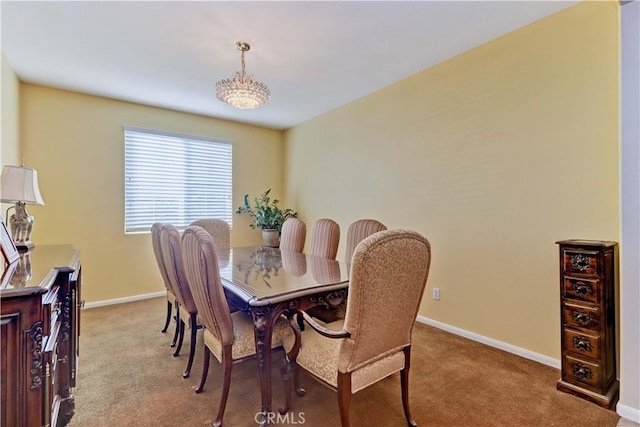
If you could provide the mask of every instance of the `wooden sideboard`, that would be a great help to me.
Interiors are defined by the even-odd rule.
[[[75,386],[79,354],[81,267],[78,251],[69,245],[43,245],[21,254],[20,259],[12,264],[4,266],[0,283],[0,334],[1,396],[0,427],[65,426],[76,411],[72,391]]]
[[[616,242],[583,240],[559,240],[560,261],[561,330],[562,364],[562,377],[557,384],[557,389],[570,393],[591,401],[605,408],[612,409],[617,401],[619,385],[616,379],[616,354],[615,327],[616,321],[615,298],[618,279],[617,268],[618,247]]]

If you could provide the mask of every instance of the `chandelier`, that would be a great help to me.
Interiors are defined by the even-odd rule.
[[[235,75],[232,79],[224,79],[216,83],[216,94],[218,99],[236,108],[243,109],[252,109],[257,108],[267,103],[270,98],[270,91],[268,87],[262,83],[254,80],[253,75],[247,75],[245,71],[245,52],[250,50],[250,45],[245,42],[236,42],[236,48],[241,51],[241,71],[237,71]]]

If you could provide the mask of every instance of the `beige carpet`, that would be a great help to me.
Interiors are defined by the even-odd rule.
[[[78,383],[75,391],[76,411],[71,427],[116,426],[211,426],[220,398],[220,366],[213,357],[205,391],[197,396],[194,392],[201,374],[202,343],[198,342],[198,351],[190,379],[181,378],[188,352],[188,336],[185,340],[181,356],[174,358],[169,344],[173,334],[160,332],[164,322],[166,300],[159,298],[127,304],[83,310],[82,315]],[[615,427],[619,417],[615,413],[554,389],[560,371],[421,324],[415,327],[410,384],[410,398],[413,416],[419,426],[467,427],[504,426]],[[405,426],[400,394],[399,376],[397,374],[354,395],[352,400],[351,417],[353,426]],[[234,365],[230,394],[224,420],[227,427],[257,426],[254,418],[260,407],[260,396],[255,359]],[[304,398],[293,397],[291,422],[278,425],[325,427],[340,425],[336,394],[302,373],[301,384],[308,390]],[[273,356],[273,408],[282,404],[282,387],[278,367],[283,354],[279,352]]]

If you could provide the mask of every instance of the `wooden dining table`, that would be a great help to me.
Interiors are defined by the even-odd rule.
[[[335,308],[344,302],[347,297],[349,274],[349,265],[343,262],[269,247],[254,246],[252,247],[239,247],[218,251],[218,257],[222,282],[229,303],[237,308],[250,314],[253,320],[254,326],[256,353],[261,391],[261,411],[265,414],[271,414],[271,371],[270,367],[272,335],[273,326],[280,315],[287,315],[297,308],[305,310],[311,307]]]

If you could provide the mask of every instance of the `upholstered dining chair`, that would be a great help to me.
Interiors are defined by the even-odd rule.
[[[301,220],[297,218],[289,218],[282,224],[280,243],[280,249],[288,251],[301,253],[303,251],[306,237],[306,224]]]
[[[221,427],[229,391],[233,363],[255,356],[254,324],[250,316],[242,312],[231,313],[222,286],[214,241],[205,230],[197,226],[193,226],[186,229],[181,238],[187,276],[192,288],[194,298],[204,330],[204,361],[201,381],[194,392],[198,393],[202,392],[207,378],[211,352],[223,366],[223,381],[222,394],[217,415],[213,425]],[[272,348],[282,347],[284,336],[294,335],[287,321],[280,316],[274,325],[272,335]]]
[[[312,226],[310,242],[306,254],[328,259],[335,260],[338,248],[340,233],[339,225],[334,220],[323,218],[316,221]],[[308,314],[325,322],[328,322],[337,318],[336,308],[317,307],[309,309]],[[300,327],[303,327],[302,318],[299,317]]]
[[[387,228],[385,225],[378,221],[373,219],[361,219],[355,221],[349,225],[347,232],[345,262],[350,263],[355,249],[359,243],[367,237],[377,232],[386,230]]]
[[[182,254],[180,233],[173,225],[165,224],[161,231],[160,236],[161,250],[168,277],[175,291],[176,299],[178,303],[178,342],[173,356],[178,357],[181,350],[186,326],[190,329],[190,348],[187,365],[183,375],[184,378],[189,377],[195,353],[198,324],[197,315],[198,315],[196,306],[194,302],[189,283],[185,274]]]
[[[230,228],[228,223],[223,220],[215,218],[205,218],[191,222],[189,226],[199,226],[209,233],[213,239],[216,246],[219,266],[220,270],[227,266],[230,259]],[[231,304],[230,308],[231,312],[237,311],[239,309]]]
[[[178,308],[176,304],[176,300],[175,293],[172,288],[167,273],[162,256],[160,241],[160,235],[163,224],[158,222],[157,222],[152,225],[151,230],[152,245],[155,258],[159,268],[167,293],[167,311],[165,324],[162,330],[165,334],[171,321],[172,310],[175,305],[176,313],[177,313]],[[172,347],[175,346],[177,335],[175,335],[172,343]]]
[[[155,258],[167,292],[167,313],[164,327],[161,332],[166,333],[171,320],[172,310],[175,305],[175,294],[169,281],[162,257],[160,242],[160,234],[163,223],[157,222],[152,225],[151,230],[152,245]]]
[[[323,218],[316,221],[312,226],[309,246],[306,252],[310,255],[319,256],[324,258],[335,259],[337,253],[340,234],[340,227],[334,220]]]
[[[190,226],[199,226],[205,229],[213,238],[217,248],[230,248],[230,228],[228,223],[223,220],[215,218],[205,218],[191,222]]]
[[[412,331],[425,288],[430,267],[431,251],[429,241],[417,232],[406,230],[388,230],[376,233],[362,241],[355,249],[351,265],[349,294],[345,319],[322,326],[303,311],[298,311],[311,327],[301,332],[293,316],[289,319],[296,333],[293,337],[285,338],[286,357],[281,371],[285,382],[285,411],[290,408],[290,397],[293,386],[299,396],[304,396],[304,390],[299,387],[298,368],[302,368],[337,392],[342,427],[349,426],[349,410],[351,395],[388,376],[400,371],[402,402],[406,420],[409,426],[417,426],[410,413],[408,390]]]

